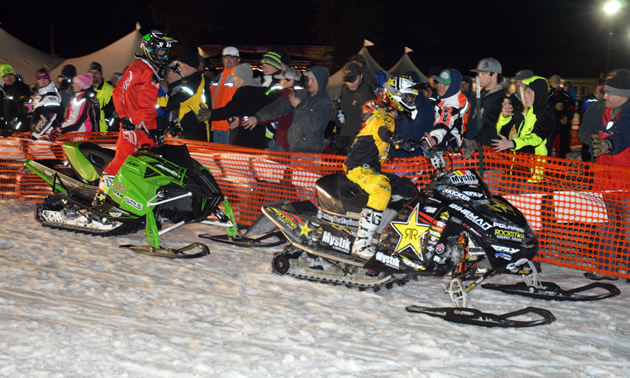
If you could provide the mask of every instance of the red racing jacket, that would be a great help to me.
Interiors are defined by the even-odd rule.
[[[113,90],[113,99],[116,111],[120,118],[128,118],[135,125],[143,124],[149,130],[157,128],[157,110],[156,106],[157,102],[159,86],[159,79],[155,70],[146,60],[139,58],[130,65],[125,71],[123,76]]]

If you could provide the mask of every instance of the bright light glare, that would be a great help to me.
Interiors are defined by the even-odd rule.
[[[620,7],[621,9],[621,4],[617,1],[607,1],[604,6],[604,10],[607,14],[612,15],[619,11]]]

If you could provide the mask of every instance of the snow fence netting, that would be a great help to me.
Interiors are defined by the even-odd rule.
[[[630,254],[630,169],[585,162],[524,154],[504,153],[496,154],[485,148],[482,155],[475,154],[469,159],[465,159],[459,154],[448,155],[447,164],[457,170],[478,169],[492,192],[503,196],[521,210],[539,236],[540,246],[538,260],[566,267],[629,278],[628,263]],[[211,170],[229,201],[240,224],[249,226],[261,215],[260,208],[266,202],[282,200],[309,200],[316,204],[315,182],[324,175],[341,172],[344,157],[336,155],[268,151],[170,138],[165,141],[171,144],[186,144],[192,157]],[[99,133],[85,134],[67,134],[55,142],[33,141],[28,134],[0,139],[0,198],[40,202],[51,193],[49,186],[35,174],[23,167],[25,159],[63,159],[62,143],[68,141],[89,141],[114,149],[118,133],[103,134]],[[382,170],[410,178],[421,188],[427,184],[432,170],[429,161],[421,157],[388,160]]]

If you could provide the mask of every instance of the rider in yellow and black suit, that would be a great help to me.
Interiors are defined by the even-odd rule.
[[[392,187],[390,182],[392,178],[381,173],[381,162],[387,158],[390,144],[395,128],[395,121],[398,111],[407,113],[414,118],[417,112],[415,108],[415,98],[418,94],[415,82],[403,77],[391,77],[385,85],[383,91],[382,107],[374,112],[364,123],[352,145],[344,166],[347,178],[361,187],[369,196],[367,206],[362,209],[358,232],[353,247],[352,254],[368,259],[376,252],[372,243],[373,234],[381,221],[382,213],[386,208],[391,197]]]

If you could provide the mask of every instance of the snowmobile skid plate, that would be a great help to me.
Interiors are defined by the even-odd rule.
[[[213,241],[247,248],[250,247],[272,247],[284,244],[288,241],[280,231],[276,231],[255,238],[243,236],[232,237],[226,234],[222,235],[201,234],[199,237],[208,239]],[[268,239],[272,239],[269,242]]]
[[[202,257],[210,254],[210,250],[205,244],[199,243],[192,243],[184,247],[178,249],[164,248],[155,248],[151,246],[121,245],[118,247],[128,249],[137,253],[152,256],[169,258],[173,259],[178,258],[184,258],[186,259]],[[198,249],[198,252],[189,252],[194,249]]]
[[[424,307],[413,305],[406,308],[407,312],[419,313],[442,318],[450,322],[489,327],[516,328],[539,326],[552,323],[556,318],[551,312],[545,309],[533,307],[527,307],[523,309],[503,314],[496,314],[488,313],[472,308],[443,307],[439,308]],[[535,318],[530,320],[524,319],[513,319],[518,317]]]
[[[597,282],[589,284],[569,290],[562,290],[556,283],[550,282],[542,282],[540,287],[527,285],[524,281],[522,283],[507,285],[488,283],[481,285],[485,289],[497,290],[504,293],[524,296],[547,300],[570,301],[592,301],[599,300],[615,296],[620,294],[620,291],[614,284]],[[593,294],[589,295],[583,294],[578,294],[595,289],[602,289],[606,292],[599,294]]]

